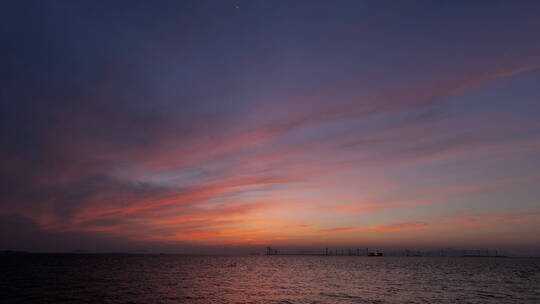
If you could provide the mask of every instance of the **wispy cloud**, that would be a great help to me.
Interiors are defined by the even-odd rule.
[[[354,226],[350,226],[348,227],[338,227],[321,229],[313,230],[313,232],[318,233],[324,233],[341,232],[346,231],[357,230],[361,228],[359,227]]]
[[[413,222],[409,223],[404,223],[385,225],[372,226],[368,229],[375,231],[395,231],[404,230],[419,229],[428,227],[429,224],[424,222]]]

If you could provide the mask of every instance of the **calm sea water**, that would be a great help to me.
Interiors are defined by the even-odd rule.
[[[1,256],[0,293],[0,303],[6,304],[11,303],[540,303],[540,259],[490,258],[366,257],[268,256],[226,257],[203,256],[154,255],[7,255]]]

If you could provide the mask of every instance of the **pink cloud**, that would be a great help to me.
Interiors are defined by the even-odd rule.
[[[460,219],[452,221],[446,221],[440,222],[440,224],[445,225],[455,226],[464,227],[476,227],[487,226],[488,224],[479,220],[475,218],[462,218],[464,219]]]
[[[340,213],[347,213],[345,214],[356,213],[361,214],[374,212],[386,209],[405,207],[428,204],[435,203],[432,201],[405,200],[401,201],[387,201],[363,202],[342,204],[338,204],[328,205],[320,207],[325,210],[329,210]]]

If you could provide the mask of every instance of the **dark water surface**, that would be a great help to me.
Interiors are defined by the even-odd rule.
[[[366,257],[263,256],[231,257],[162,255],[59,255],[32,254],[28,255],[1,255],[0,304],[15,303],[540,303],[540,259],[490,258]]]

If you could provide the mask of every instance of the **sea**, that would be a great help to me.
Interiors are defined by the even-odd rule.
[[[369,257],[347,256],[201,256],[167,255],[91,254],[5,254],[0,257],[0,304],[21,303],[260,303],[540,303],[540,259],[532,258],[442,257]]]

